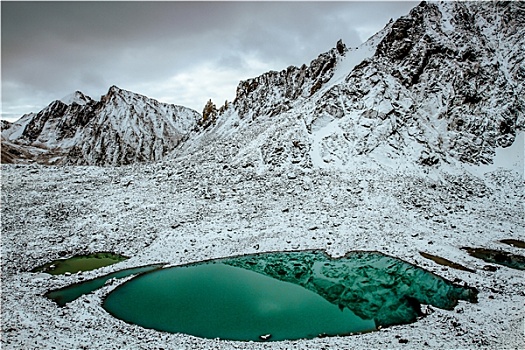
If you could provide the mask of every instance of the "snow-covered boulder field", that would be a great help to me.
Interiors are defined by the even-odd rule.
[[[367,165],[345,172],[317,169],[297,173],[292,179],[285,173],[259,175],[250,167],[224,167],[220,160],[211,155],[191,162],[185,160],[121,167],[65,167],[29,165],[2,165],[2,344],[5,349],[34,348],[85,349],[145,348],[185,349],[234,348],[420,348],[427,344],[431,348],[523,348],[524,303],[523,271],[486,263],[467,254],[461,247],[486,247],[523,255],[523,250],[498,242],[509,238],[523,240],[524,227],[523,206],[524,197],[523,178],[516,171],[499,168],[482,176],[476,176],[464,171],[424,174],[415,169],[396,169]],[[354,250],[379,251],[417,265],[455,282],[478,288],[478,304],[462,302],[452,311],[422,306],[426,316],[413,324],[384,328],[376,332],[356,336],[251,344],[198,338],[181,334],[168,334],[125,323],[110,316],[101,306],[102,297],[124,280],[113,281],[93,294],[84,296],[62,308],[42,295],[47,291],[124,268],[162,262],[176,265],[203,260],[257,252],[324,248],[334,258]],[[129,260],[107,267],[70,276],[29,273],[32,268],[59,257],[95,251],[111,251],[130,256]],[[422,257],[419,251],[441,256],[476,271],[472,273],[439,265]],[[497,270],[487,269],[486,265],[496,266]]]

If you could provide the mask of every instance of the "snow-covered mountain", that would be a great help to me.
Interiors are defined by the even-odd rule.
[[[34,161],[46,164],[111,165],[122,165],[137,162],[158,161],[180,143],[188,132],[194,128],[200,116],[197,112],[185,107],[162,103],[150,98],[112,86],[106,95],[102,96],[100,101],[96,101],[78,91],[59,100],[54,101],[40,112],[26,115],[2,132],[2,162]]]
[[[518,2],[459,2],[429,3],[423,2],[407,15],[390,24],[359,47],[348,49],[341,41],[332,49],[302,67],[291,66],[279,72],[273,71],[239,83],[234,102],[221,108],[214,127],[199,130],[184,138],[195,126],[199,114],[186,108],[163,104],[143,96],[113,87],[97,102],[79,92],[52,103],[36,115],[27,115],[3,133],[3,161],[18,161],[25,156],[43,163],[78,164],[128,164],[134,162],[161,160],[185,139],[184,145],[175,154],[202,152],[227,152],[231,162],[262,169],[280,167],[348,167],[364,157],[383,163],[394,160],[428,166],[457,162],[476,164],[491,164],[497,147],[509,147],[525,124],[524,80],[525,68],[523,61],[525,4]]]
[[[262,169],[270,167],[350,167],[364,157],[383,163],[398,161],[438,167],[446,163],[491,164],[497,148],[510,146],[525,124],[525,105],[523,48],[525,44],[525,7],[524,3],[464,2],[429,3],[423,2],[407,15],[390,24],[359,47],[348,49],[341,43],[311,62],[309,66],[290,67],[280,72],[271,72],[239,83],[235,100],[218,119],[215,128],[209,128],[200,145],[186,145],[193,152],[200,147],[224,142],[239,149],[234,161]]]

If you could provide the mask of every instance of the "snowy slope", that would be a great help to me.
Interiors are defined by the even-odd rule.
[[[393,169],[366,164],[343,172],[333,169],[315,169],[292,176],[226,163],[215,153],[198,153],[193,157],[156,163],[119,167],[38,166],[2,165],[2,302],[3,348],[112,349],[118,348],[219,349],[313,349],[394,348],[467,349],[476,348],[523,349],[523,271],[485,263],[461,250],[463,246],[484,247],[508,251],[523,256],[523,250],[500,243],[501,239],[523,239],[525,224],[523,213],[524,181],[505,171],[493,172],[485,179],[467,174],[442,174],[437,180],[410,169]],[[413,263],[450,280],[478,288],[479,304],[461,302],[454,311],[424,306],[425,317],[410,325],[390,327],[364,335],[252,344],[199,338],[181,334],[169,334],[128,324],[109,315],[101,306],[102,298],[124,281],[112,281],[94,294],[84,296],[62,309],[42,295],[47,291],[122,269],[156,263],[182,264],[207,259],[259,252],[324,248],[335,258],[353,250],[379,251]],[[59,257],[98,251],[112,251],[132,257],[127,261],[101,269],[68,276],[54,276],[27,272],[36,266]],[[477,271],[472,273],[442,266],[419,256],[420,251],[440,256]],[[408,344],[399,344],[399,338],[408,339]]]
[[[74,103],[81,105],[84,105],[89,103],[93,101],[90,97],[85,95],[81,92],[79,91],[75,91],[75,92],[65,96],[59,100],[67,105],[70,105]]]
[[[21,137],[22,133],[29,122],[35,117],[35,113],[29,113],[31,114],[26,114],[20,118],[20,119],[13,123],[6,124],[5,127],[2,127],[2,132],[1,134],[2,140],[14,140]],[[4,122],[6,121],[1,121]]]

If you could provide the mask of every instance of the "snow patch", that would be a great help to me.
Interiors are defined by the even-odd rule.
[[[3,130],[1,134],[3,139],[12,140],[19,138],[21,136],[27,125],[32,119],[35,115],[34,113],[29,113],[31,114],[26,114],[23,116],[18,120],[12,124],[10,128]]]
[[[68,105],[70,105],[73,103],[79,104],[80,105],[84,105],[92,101],[92,99],[88,96],[84,95],[83,93],[79,91],[74,91],[76,92],[67,95],[60,99],[60,101]]]
[[[443,5],[443,3],[438,2],[434,3],[438,6],[440,11],[442,15],[441,24],[442,31],[445,33],[453,33],[455,30],[455,28],[451,21],[453,17],[451,13],[448,10],[448,9],[447,5]]]
[[[326,86],[330,86],[334,85],[338,83],[348,75],[355,67],[366,59],[370,58],[374,55],[379,37],[376,35],[366,42],[362,44],[358,47],[354,49],[349,49],[344,58],[337,64],[335,69],[334,74]]]
[[[313,138],[311,153],[310,154],[312,162],[314,166],[320,168],[325,168],[329,162],[331,166],[342,167],[342,163],[341,158],[332,153],[328,151],[323,146],[323,141],[327,138],[332,136],[335,134],[339,134],[342,132],[337,119],[330,122],[326,122],[326,119],[324,122],[324,126],[317,125],[316,130],[312,130],[313,132],[312,138]]]

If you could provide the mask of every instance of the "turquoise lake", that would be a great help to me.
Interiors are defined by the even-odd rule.
[[[245,341],[272,341],[363,333],[394,325],[415,322],[423,313],[420,305],[424,304],[452,311],[460,299],[476,304],[478,291],[474,288],[456,284],[428,271],[396,258],[376,252],[351,252],[340,258],[332,258],[323,251],[272,252],[223,258],[162,269],[163,263],[123,270],[46,293],[46,296],[62,306],[103,286],[109,279],[138,275],[117,287],[106,296],[101,306],[113,316],[129,323],[165,332],[190,334],[198,337]]]
[[[119,319],[144,327],[172,333],[184,333],[200,337],[247,341],[309,338],[367,332],[383,327],[414,322],[422,315],[421,303],[450,310],[456,306],[459,299],[477,303],[477,289],[458,285],[439,276],[396,258],[373,252],[352,252],[341,258],[333,259],[322,251],[302,251],[297,252],[272,252],[218,259],[158,270],[137,277],[115,288],[103,302],[103,308]]]
[[[315,293],[295,284],[285,282],[244,269],[219,263],[183,267],[168,268],[140,276],[119,287],[106,298],[102,307],[119,319],[145,327],[173,333],[179,332],[206,338],[217,338],[233,340],[260,340],[260,336],[271,334],[270,340],[312,338],[321,335],[342,335],[350,333],[376,330],[375,321],[361,319],[348,309],[341,309]]]

